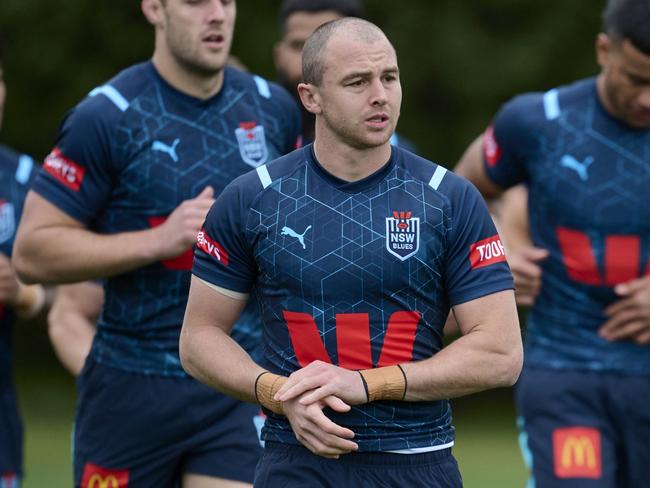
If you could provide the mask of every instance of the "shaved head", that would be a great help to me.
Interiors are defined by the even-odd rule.
[[[374,24],[363,19],[347,17],[324,24],[314,31],[305,44],[302,57],[302,64],[303,78],[304,82],[318,86],[322,81],[325,68],[324,61],[328,42],[334,34],[347,36],[353,40],[370,44],[381,40],[385,40],[390,43],[381,29]]]

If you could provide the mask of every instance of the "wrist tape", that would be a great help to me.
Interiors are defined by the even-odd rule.
[[[367,401],[370,402],[377,400],[395,400],[402,401],[405,397],[407,385],[406,375],[400,365],[392,366],[368,369],[358,371],[361,376],[366,391]]]
[[[263,371],[257,378],[255,382],[255,395],[258,403],[277,414],[283,415],[284,413],[282,406],[282,402],[278,401],[273,398],[277,392],[288,379],[287,377],[282,376],[271,373],[268,371]]]

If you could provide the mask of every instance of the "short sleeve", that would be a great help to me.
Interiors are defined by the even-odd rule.
[[[87,226],[101,210],[110,196],[116,177],[117,157],[113,150],[112,143],[121,113],[119,109],[101,97],[89,97],[67,114],[61,126],[55,146],[45,160],[42,168],[34,183],[33,189],[64,212]]]
[[[256,268],[251,247],[246,236],[246,217],[248,206],[244,202],[244,197],[241,186],[235,184],[242,180],[240,178],[224,189],[208,213],[204,224],[197,238],[192,273],[207,282],[226,289],[242,293],[249,293],[255,281],[256,275]]]
[[[514,288],[513,279],[506,261],[505,250],[484,201],[476,189],[465,180],[461,180],[451,199],[452,212],[451,230],[448,235],[445,283],[450,303],[454,305],[465,302],[500,291]]]
[[[536,150],[537,141],[535,136],[536,126],[536,117],[540,112],[538,105],[538,96],[531,94],[519,96],[503,106],[483,135],[483,159],[487,174],[494,183],[503,188],[507,188],[528,180],[526,165],[532,155]]]

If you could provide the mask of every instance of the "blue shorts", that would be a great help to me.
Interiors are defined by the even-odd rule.
[[[20,481],[22,473],[23,451],[23,433],[21,419],[18,410],[16,395],[14,385],[10,378],[0,375],[0,411],[0,488],[16,488],[20,485]]]
[[[273,488],[277,487],[290,488],[378,488],[382,487],[435,488],[462,488],[462,481],[455,458],[452,456],[450,448],[418,454],[402,454],[379,452],[354,453],[343,455],[338,459],[328,459],[315,455],[302,446],[283,444],[267,441],[265,446],[264,453],[257,468],[255,478],[255,488]]]
[[[532,472],[536,488],[629,488],[650,487],[650,377],[621,375],[608,373],[566,371],[525,367],[516,388],[516,399],[519,416],[520,440],[524,457]]]
[[[237,401],[211,389],[190,378],[165,377],[132,373],[101,365],[92,360],[88,360],[78,380],[78,398],[74,437],[74,478],[76,487],[99,486],[161,488],[178,486],[183,474],[190,473],[252,483],[255,467],[262,451],[254,421],[260,411],[258,406]]]

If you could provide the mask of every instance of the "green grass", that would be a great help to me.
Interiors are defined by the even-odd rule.
[[[20,405],[23,413],[26,435],[25,465],[26,473],[24,488],[63,488],[72,486],[70,447],[70,438],[75,399],[74,382],[59,366],[52,364],[43,371],[23,371],[17,378]],[[457,428],[457,438],[454,454],[458,460],[466,488],[521,488],[525,486],[526,474],[518,449],[513,407],[509,392],[501,391],[454,400],[454,421]]]

